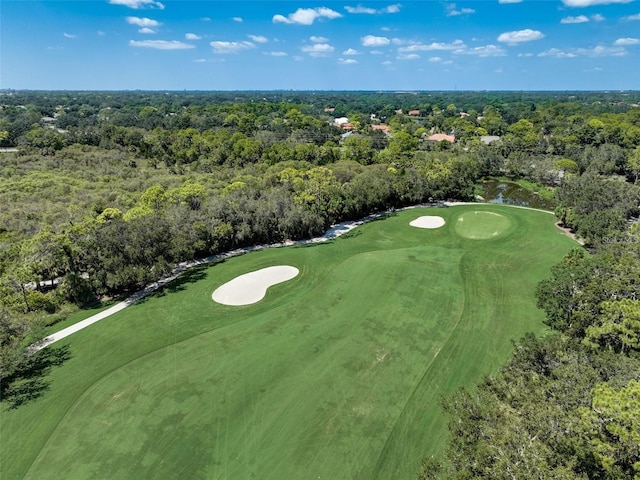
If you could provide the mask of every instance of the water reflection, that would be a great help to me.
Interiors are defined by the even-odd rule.
[[[553,202],[545,199],[538,194],[528,190],[515,183],[499,181],[488,181],[483,184],[484,188],[483,197],[487,202],[494,203],[525,206],[553,211],[554,207]]]

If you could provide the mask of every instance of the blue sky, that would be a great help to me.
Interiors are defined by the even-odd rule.
[[[412,0],[395,2],[365,1],[268,1],[48,0],[1,0],[0,5],[0,88],[70,90],[391,90],[640,90],[640,0],[507,0],[455,1]]]

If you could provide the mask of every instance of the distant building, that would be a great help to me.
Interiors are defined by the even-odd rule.
[[[348,131],[344,133],[342,133],[340,139],[341,137],[341,142],[352,136],[356,135],[354,131]]]
[[[338,117],[333,120],[333,124],[337,126],[339,126],[350,123],[347,117]]]
[[[483,135],[485,136],[480,136],[480,141],[485,144],[488,145],[494,142],[496,142],[500,140],[500,136],[490,135]]]
[[[455,137],[454,135],[450,135],[438,133],[439,134],[432,134],[425,138],[426,141],[433,142],[448,141],[446,142],[454,143],[455,141]]]
[[[415,116],[419,116],[420,114],[420,110],[410,110],[409,112],[408,110],[408,115]]]
[[[390,132],[390,128],[389,125],[383,124],[379,124],[377,125],[371,125],[372,130],[379,130],[388,133]]]
[[[325,111],[323,112],[332,113],[335,111],[335,107],[327,107],[323,110]]]

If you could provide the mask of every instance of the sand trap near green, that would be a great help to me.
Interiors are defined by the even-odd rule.
[[[465,212],[458,217],[455,225],[455,229],[458,234],[465,238],[476,240],[492,239],[498,237],[507,231],[511,225],[511,221],[505,216],[499,213],[492,211],[479,211],[469,211]]]
[[[438,216],[422,216],[410,222],[410,226],[418,228],[429,229],[434,229],[439,228],[445,225],[445,221],[442,217]]]
[[[222,285],[213,292],[212,297],[215,302],[226,305],[235,306],[241,306],[256,303],[264,298],[269,287],[295,278],[299,274],[299,270],[295,267],[289,266],[272,266],[241,275]]]

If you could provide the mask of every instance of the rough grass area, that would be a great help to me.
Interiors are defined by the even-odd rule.
[[[554,217],[546,213],[501,206],[470,205],[445,208],[407,210],[365,225],[328,244],[264,250],[191,271],[163,291],[52,346],[65,349],[65,358],[42,374],[47,387],[41,395],[14,408],[1,404],[2,443],[0,473],[1,479],[172,478],[241,479],[413,479],[421,457],[442,450],[446,423],[439,405],[440,398],[461,385],[472,386],[506,360],[511,350],[510,340],[528,331],[542,331],[542,313],[536,309],[532,290],[567,251],[577,245],[553,225]],[[296,279],[270,287],[263,301],[239,308],[214,303],[210,295],[217,287],[243,273],[282,263],[301,269]],[[501,235],[483,240],[466,238],[457,232],[458,218],[472,212],[497,213],[509,223]],[[447,225],[435,230],[411,228],[408,222],[422,215],[442,215]]]

